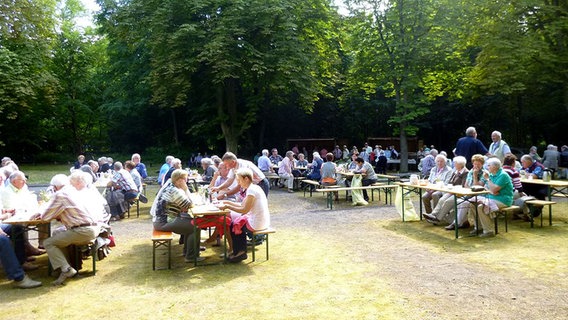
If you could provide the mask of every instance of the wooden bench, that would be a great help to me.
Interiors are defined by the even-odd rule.
[[[89,252],[89,256],[91,257],[92,261],[92,274],[96,276],[96,261],[98,258],[97,256],[96,239],[94,239],[86,243],[79,244],[75,244],[75,262],[78,267],[79,263],[79,259],[82,259],[82,254],[83,250],[88,250]]]
[[[276,186],[280,178],[278,174],[272,173],[265,173],[265,177],[268,179],[270,188],[274,185],[275,186]]]
[[[160,247],[165,247],[168,251],[168,269],[171,269],[171,245],[173,238],[173,233],[170,231],[161,231],[153,230],[151,239],[153,243],[153,270],[156,270],[156,249]]]
[[[251,241],[252,245],[252,260],[254,263],[255,259],[255,242],[257,241],[254,241],[256,235],[265,235],[266,253],[266,260],[269,260],[269,234],[275,233],[277,231],[276,230],[270,227],[262,230],[258,230],[253,232],[253,241]]]
[[[339,187],[316,189],[317,192],[327,193],[327,203],[326,208],[333,209],[333,201],[332,192],[346,191],[346,196],[348,191],[359,190],[371,190],[372,200],[373,202],[374,198],[373,194],[374,190],[387,190],[389,190],[393,188],[397,188],[399,186],[393,185],[377,184],[373,184],[373,185],[357,187]],[[392,197],[391,200],[392,202]]]
[[[322,186],[319,182],[314,180],[305,179],[300,182],[304,184],[304,198],[306,195],[306,189],[308,189],[309,187],[310,197],[312,197],[313,189],[321,188]]]
[[[529,207],[529,213],[531,225],[531,228],[535,227],[534,226],[534,211],[536,207],[540,207],[549,206],[549,224],[551,227],[552,223],[552,205],[556,204],[556,202],[544,200],[529,200],[524,203]],[[541,228],[543,225],[543,213],[542,212],[540,216]]]
[[[496,215],[494,219],[495,230],[495,234],[498,234],[498,219],[500,215],[503,215],[505,220],[505,229],[507,233],[508,231],[508,213],[512,211],[512,213],[521,211],[521,207],[513,205],[512,206],[501,208],[500,210],[496,211]]]

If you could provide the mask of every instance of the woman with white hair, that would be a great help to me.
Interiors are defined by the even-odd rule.
[[[323,160],[320,155],[317,151],[313,151],[313,159],[312,163],[307,166],[311,167],[311,171],[307,176],[307,178],[311,180],[320,181],[321,177],[321,167],[323,163]]]
[[[431,214],[423,214],[427,222],[429,222],[437,225],[438,223],[443,221],[449,223],[454,219],[450,217],[450,213],[454,208],[454,196],[450,193],[444,193],[439,199]],[[465,167],[467,160],[462,156],[458,156],[453,158],[454,168],[450,174],[450,178],[447,184],[454,186],[465,186],[466,181],[469,170]]]
[[[488,171],[484,171],[483,176],[485,180],[485,187],[489,194],[477,197],[476,202],[465,202],[458,206],[458,211],[466,211],[473,215],[473,219],[476,224],[474,230],[469,233],[476,236],[479,227],[475,218],[476,211],[474,206],[478,206],[477,216],[483,230],[479,237],[490,237],[495,235],[493,231],[494,228],[493,223],[494,213],[502,208],[512,205],[514,190],[510,176],[502,169],[500,160],[496,158],[489,158],[486,162]]]

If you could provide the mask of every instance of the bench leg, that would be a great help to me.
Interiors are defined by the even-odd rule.
[[[153,251],[152,255],[153,259],[153,262],[152,267],[154,271],[155,269],[155,261],[156,259],[155,260],[156,253],[155,255],[156,251],[156,243],[157,242],[153,241]]]

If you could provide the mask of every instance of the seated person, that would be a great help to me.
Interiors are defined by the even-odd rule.
[[[358,173],[362,174],[362,186],[368,186],[373,184],[377,182],[377,177],[372,166],[369,162],[365,162],[361,157],[357,157],[355,161],[358,165],[354,172],[354,173]],[[363,189],[363,194],[365,201],[368,201],[369,199],[366,189]]]
[[[66,279],[75,276],[77,272],[68,262],[64,253],[65,248],[70,245],[87,243],[95,239],[100,232],[100,228],[97,224],[95,217],[100,214],[100,206],[91,200],[92,196],[87,190],[90,178],[87,174],[81,171],[75,171],[70,175],[69,180],[70,186],[66,186],[54,194],[54,195],[47,204],[45,209],[34,216],[40,219],[47,221],[56,219],[62,223],[66,230],[54,234],[49,238],[44,241],[50,263],[54,269],[61,269],[60,277],[52,283],[55,285],[62,285]]]
[[[472,169],[468,173],[464,187],[481,186],[485,186],[485,179],[483,175],[483,166],[485,162],[484,156],[480,154],[474,154],[471,159],[472,163]],[[464,206],[469,209],[469,203],[470,202],[466,201],[458,205],[458,228],[469,228],[470,226],[469,222],[467,218],[467,210],[459,210],[460,206]],[[446,230],[450,231],[455,229],[455,219],[453,219],[451,224],[445,227]]]
[[[537,161],[529,154],[521,156],[521,162],[522,166],[521,173],[520,171],[522,177],[523,173],[527,179],[542,179],[545,167],[541,163]],[[545,200],[548,194],[548,190],[546,185],[541,185],[528,183],[524,183],[523,188],[524,192],[528,195],[533,196],[537,199],[541,200]],[[535,217],[539,216],[542,211],[542,207],[537,207],[533,215]]]
[[[78,159],[74,164],[74,169],[78,169],[85,164],[85,157],[84,155],[80,155],[79,154]]]
[[[216,171],[217,171],[214,165],[213,166],[213,161],[209,158],[204,158],[201,160],[201,164],[203,171],[202,178],[203,182],[205,182],[210,183]]]
[[[468,210],[473,216],[475,222],[475,206],[478,205],[481,210],[478,214],[479,219],[483,232],[479,237],[487,237],[494,236],[493,212],[505,207],[511,206],[513,202],[513,196],[514,190],[512,182],[508,174],[503,171],[501,167],[501,161],[497,158],[491,158],[487,160],[488,170],[482,174],[486,182],[485,187],[490,193],[485,196],[477,196],[477,203],[463,202],[469,206],[458,206],[458,210],[464,211]],[[470,234],[475,235],[479,229],[479,226],[475,224],[475,228]]]
[[[142,178],[139,173],[136,169],[135,170],[136,166],[132,161],[126,161],[124,165],[125,170],[129,172],[131,175],[137,190],[140,195],[140,197],[143,196],[139,193],[141,193],[143,189],[142,181]],[[141,198],[140,200],[145,203]],[[147,198],[146,201],[147,203]]]
[[[321,179],[321,167],[323,163],[323,160],[318,152],[313,152],[313,159],[312,163],[308,165],[311,169],[310,173],[306,177],[311,180],[320,181]]]
[[[443,221],[449,223],[454,220],[450,218],[450,214],[454,209],[454,195],[450,193],[444,193],[433,210],[431,214],[425,213],[422,215],[425,217],[426,221],[437,225],[439,222]],[[448,183],[454,186],[465,186],[469,170],[465,167],[467,160],[462,156],[458,156],[453,159],[453,163],[455,168],[451,171],[451,175]]]
[[[0,262],[3,267],[4,271],[9,279],[14,280],[13,287],[25,289],[38,287],[42,285],[42,283],[31,279],[30,277],[26,275],[22,266],[22,260],[25,261],[25,256],[23,246],[23,242],[20,249],[23,259],[19,258],[14,251],[10,237],[11,231],[6,229],[4,226],[9,226],[2,224],[0,230]],[[0,222],[12,216],[13,212],[2,212],[0,215]]]
[[[138,172],[142,179],[144,179],[148,177],[147,170],[145,164],[141,162],[141,158],[140,154],[136,153],[134,153],[131,157],[131,161],[135,164],[135,168]]]
[[[111,197],[115,197],[111,201],[107,200],[111,209],[112,219],[115,220],[123,219],[131,204],[138,196],[139,192],[130,173],[124,169],[121,162],[118,161],[114,163],[114,168],[115,172],[109,184],[109,185],[113,190],[108,193],[112,193]]]
[[[258,159],[258,166],[260,170],[264,173],[273,173],[272,164],[269,158],[268,159],[269,152],[266,148],[262,150],[262,154]]]
[[[155,230],[162,231],[170,231],[184,236],[184,242],[183,253],[185,258],[185,262],[193,262],[197,254],[197,261],[203,261],[204,257],[199,257],[199,249],[196,251],[196,238],[193,234],[194,228],[192,224],[193,220],[187,212],[193,206],[189,196],[189,192],[187,184],[188,172],[181,169],[177,169],[173,171],[170,180],[165,183],[158,193],[152,205],[150,212],[152,216],[153,226]],[[198,228],[194,231],[200,234],[200,229]],[[173,219],[168,223],[168,218]]]
[[[242,203],[238,203],[229,201],[224,201],[218,205],[221,210],[229,209],[232,213],[239,215],[231,222],[230,233],[233,245],[233,251],[227,260],[234,263],[242,261],[248,258],[246,252],[247,248],[246,231],[252,232],[265,229],[270,226],[270,216],[268,206],[268,201],[262,189],[253,183],[253,174],[251,170],[247,168],[243,168],[236,171],[236,178],[238,183],[242,189],[246,190],[246,195]]]
[[[438,154],[435,159],[436,166],[431,169],[428,178],[429,183],[434,184],[441,182],[444,184],[448,183],[451,176],[451,168],[446,165],[447,161],[445,155]],[[432,207],[436,207],[438,201],[442,195],[442,192],[428,189],[422,194],[422,199],[426,213],[430,214],[432,211]]]
[[[27,181],[24,172],[17,170],[12,171],[7,181],[7,185],[1,189],[0,196],[2,208],[9,212],[21,211],[30,214],[37,212],[38,208],[38,203],[36,195],[29,192]],[[26,256],[33,256],[45,254],[45,249],[37,248],[30,243],[28,239],[28,233],[24,231],[23,236]],[[35,266],[30,263],[25,266],[26,270],[31,270]],[[42,228],[46,228],[43,225]]]
[[[97,175],[99,168],[98,162],[93,160],[89,160],[86,165],[81,166],[80,170],[87,173],[91,176],[92,182],[93,183],[95,183],[96,182],[98,178]]]
[[[321,171],[321,184],[324,186],[337,185],[336,174],[336,165],[333,161],[335,156],[331,153],[326,153],[326,162],[322,164]],[[338,201],[338,192],[334,192],[335,200]]]
[[[418,166],[418,167],[424,179],[428,178],[432,168],[436,167],[436,163],[435,159],[439,152],[435,149],[431,149],[423,159],[422,158]]]
[[[358,165],[356,161],[356,160],[359,156],[359,152],[357,151],[353,151],[353,152],[351,155],[351,161],[348,166],[347,169],[350,171],[355,171]]]
[[[278,154],[278,151],[275,147],[274,149],[273,147],[271,156],[269,158],[272,164],[274,165],[278,165],[283,159],[283,157]]]
[[[288,192],[292,193],[293,191],[294,177],[292,172],[294,165],[294,157],[293,159],[294,153],[291,151],[287,151],[285,156],[280,165],[278,170],[278,174],[281,180],[285,182],[285,186],[288,188]]]
[[[178,169],[182,169],[181,160],[178,158],[173,158],[170,163],[170,166],[168,170],[164,175],[162,184],[164,184],[169,179],[170,179],[173,172]],[[198,163],[201,163],[201,159],[200,162]]]
[[[304,154],[299,152],[298,156],[298,160],[295,161],[295,165],[293,170],[292,173],[295,177],[301,177],[305,175],[308,166],[308,162],[305,158]]]

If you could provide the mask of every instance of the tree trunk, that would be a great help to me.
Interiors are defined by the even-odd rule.
[[[239,123],[235,90],[236,86],[236,79],[225,79],[224,86],[220,86],[217,90],[217,110],[221,119],[229,119],[226,121],[221,121],[221,128],[226,144],[226,150],[237,154],[238,150],[239,134],[240,130],[236,130],[241,124]]]
[[[405,129],[406,126],[404,121],[399,124],[400,136],[400,173],[407,173],[408,171],[408,150],[407,135]]]

